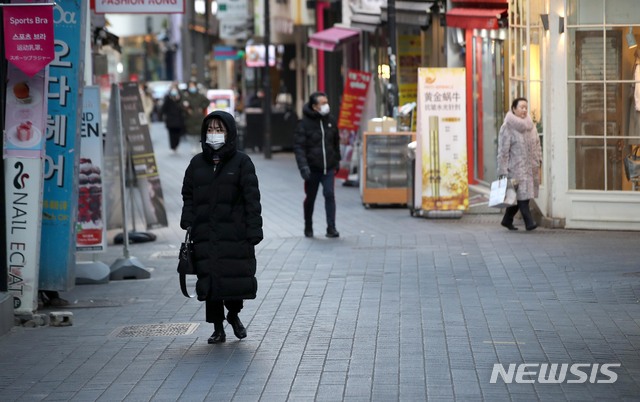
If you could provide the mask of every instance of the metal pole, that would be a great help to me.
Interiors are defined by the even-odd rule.
[[[389,45],[388,50],[390,71],[389,88],[389,95],[388,93],[390,110],[393,115],[398,105],[398,93],[397,70],[397,43],[396,20],[396,13],[395,0],[388,0],[387,3],[388,23],[389,35]]]
[[[265,95],[263,104],[264,120],[264,142],[263,140],[264,155],[265,159],[271,159],[271,92],[269,56],[270,34],[270,17],[269,0],[264,0],[264,35],[265,57],[265,63],[263,77],[263,82]]]
[[[119,144],[120,158],[120,184],[122,196],[122,202],[123,234],[123,255],[127,260],[130,256],[128,246],[129,242],[128,231],[128,217],[126,203],[127,205],[126,176],[126,160],[123,128],[122,127],[122,116],[120,94],[120,88],[118,84],[113,84],[112,89],[112,96],[114,96],[114,103],[116,106],[116,125]]]

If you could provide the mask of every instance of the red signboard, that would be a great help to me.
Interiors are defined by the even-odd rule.
[[[347,76],[338,122],[338,128],[341,129],[358,131],[369,85],[371,79],[371,73],[354,70],[349,70]]]
[[[29,76],[33,76],[48,65],[54,58],[54,29],[53,6],[49,5],[42,5],[31,4],[27,5],[5,5],[3,11],[5,58]]]

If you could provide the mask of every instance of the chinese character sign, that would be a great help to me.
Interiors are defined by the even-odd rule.
[[[468,192],[466,138],[466,113],[465,68],[418,68],[418,96],[417,139],[418,145],[416,157],[416,196],[421,198],[415,200],[417,205],[421,205],[422,210],[466,210],[468,205]]]
[[[339,129],[358,130],[361,120],[369,84],[371,80],[371,73],[353,70],[348,70],[339,117],[337,124]]]
[[[35,5],[3,7],[5,58],[29,76],[33,76],[46,67],[49,62],[54,59],[54,28],[53,7],[49,5],[33,6]]]

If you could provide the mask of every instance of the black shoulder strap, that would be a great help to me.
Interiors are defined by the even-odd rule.
[[[193,298],[194,296],[189,294],[187,290],[186,283],[186,275],[184,274],[179,274],[179,276],[180,288],[183,295],[188,298]]]

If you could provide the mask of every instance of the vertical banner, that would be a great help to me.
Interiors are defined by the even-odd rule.
[[[347,180],[352,163],[354,146],[357,140],[363,112],[371,79],[371,73],[354,70],[348,70],[346,82],[344,88],[340,112],[337,124],[340,135],[340,144],[342,158],[340,165],[340,169],[336,177]]]
[[[91,86],[83,88],[80,160],[78,181],[79,185],[78,204],[78,214],[76,226],[76,251],[101,251],[106,250],[106,234],[105,213],[102,182],[103,162],[103,146],[100,101],[100,92],[98,86]]]
[[[119,90],[118,84],[112,84],[109,90],[109,102],[104,154],[103,187],[103,194],[105,198],[106,219],[106,228],[108,231],[123,228],[123,224],[122,207],[123,197],[121,189],[120,158],[120,153],[118,133],[120,129],[117,127],[118,121],[117,115],[120,105],[116,105],[114,92]]]
[[[417,71],[422,64],[422,52],[420,31],[408,28],[398,35],[398,73],[399,107],[412,102],[416,102],[418,90],[418,86],[417,82],[418,78]],[[399,122],[399,126],[409,127],[409,131],[414,131],[416,120],[416,114],[405,117],[408,121],[411,117],[414,121]]]
[[[123,129],[127,140],[128,152],[134,172],[136,183],[141,195],[147,229],[159,228],[168,226],[167,217],[160,180],[148,126],[143,109],[137,82],[129,82],[121,84],[121,105]]]
[[[467,157],[466,152],[466,125],[465,68],[418,68],[418,104],[417,119],[416,188],[416,196],[415,205],[420,205],[423,211],[437,211],[466,210],[468,205]]]
[[[84,53],[84,24],[87,2],[82,0],[58,0],[54,6],[55,58],[50,64],[48,82],[48,104],[46,153],[44,171],[44,180],[42,238],[41,247],[39,285],[42,290],[69,290],[75,282],[75,222],[77,215],[78,170],[79,160],[81,108],[81,79],[84,69],[83,59]]]
[[[6,113],[3,148],[5,180],[5,197],[6,247],[8,274],[8,289],[13,298],[15,313],[33,313],[37,308],[37,298],[39,267],[43,169],[43,162],[45,138],[46,90],[46,69],[30,77],[13,65],[9,63],[7,74]]]

